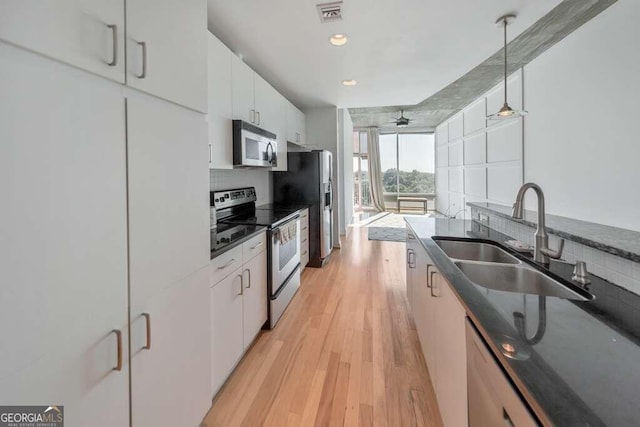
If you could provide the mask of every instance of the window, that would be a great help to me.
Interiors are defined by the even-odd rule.
[[[433,133],[393,133],[380,135],[380,149],[381,165],[385,198],[385,205],[387,209],[396,208],[397,196],[421,196],[435,193],[435,149],[434,145],[435,139]]]
[[[354,177],[353,181],[354,185],[354,210],[364,210],[372,208],[370,192],[368,166],[369,166],[368,155],[368,144],[366,132],[353,132],[353,167]]]

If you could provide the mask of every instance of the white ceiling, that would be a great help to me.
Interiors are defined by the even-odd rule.
[[[348,108],[416,104],[453,82],[501,48],[503,32],[493,24],[500,15],[516,12],[519,18],[509,28],[509,39],[514,38],[562,1],[559,0],[343,0],[343,21],[321,24],[315,4],[329,0],[208,0],[209,29],[248,64],[300,108],[331,105]],[[333,33],[346,33],[350,40],[344,47],[333,47],[327,40]],[[343,87],[342,79],[357,79],[356,87]]]

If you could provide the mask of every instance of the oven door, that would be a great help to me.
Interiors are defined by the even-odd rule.
[[[271,264],[272,280],[271,293],[270,297],[276,295],[280,289],[285,283],[287,279],[295,270],[300,262],[300,220],[298,216],[288,221],[271,230]],[[296,237],[283,244],[278,237],[280,228],[287,226],[295,221],[297,231]]]

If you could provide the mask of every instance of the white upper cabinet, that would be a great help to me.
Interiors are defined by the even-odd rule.
[[[255,87],[256,109],[259,121],[257,125],[277,135],[277,166],[271,169],[275,171],[287,171],[287,146],[286,135],[287,131],[286,120],[286,110],[287,100],[268,83],[257,74],[255,76]]]
[[[128,131],[129,198],[130,282],[131,306],[135,308],[155,294],[208,264],[210,260],[209,205],[209,181],[207,161],[207,138],[206,121],[202,115],[143,94],[134,93],[127,99]]]
[[[0,4],[0,39],[124,84],[124,2],[113,0],[57,0],[53,1],[33,0],[2,0]]]
[[[207,11],[206,0],[127,0],[126,5],[127,27],[127,84],[132,87],[201,112],[207,112]]]
[[[0,189],[2,204],[0,211],[0,318],[3,343],[0,348],[0,401],[3,405],[58,404],[65,406],[66,425],[106,427],[129,425],[127,342],[127,277],[125,107],[120,85],[4,43],[0,43]],[[121,370],[116,370],[120,354]]]
[[[258,123],[255,107],[254,86],[254,71],[238,57],[232,54],[232,103],[233,119],[242,120],[251,123]]]
[[[278,142],[285,139],[286,125],[286,99],[267,82],[257,74],[255,74],[254,89],[255,87],[255,95],[256,125],[269,131],[275,133],[278,137]]]
[[[304,113],[301,111],[290,102],[287,102],[287,141],[301,145],[305,145],[306,135],[306,119]]]
[[[219,40],[208,32],[208,102],[209,106],[208,111],[209,167],[215,169],[233,169],[232,119],[233,115],[232,105],[232,52]]]
[[[276,135],[278,144],[277,157],[278,164],[272,170],[281,171],[287,171],[287,152],[286,147],[287,125],[287,100],[265,80],[255,72],[236,55],[232,55],[231,63],[232,81],[232,114],[233,118],[251,123]],[[212,156],[216,156],[215,150]]]

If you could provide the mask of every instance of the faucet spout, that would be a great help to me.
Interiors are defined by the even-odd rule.
[[[545,203],[544,194],[540,186],[534,183],[529,182],[522,185],[518,191],[513,208],[512,217],[516,219],[522,219],[524,214],[524,197],[527,191],[531,189],[536,193],[538,204],[538,208],[537,213],[538,217],[537,222],[537,229],[535,233],[535,244],[534,261],[548,265],[550,257],[555,258],[560,258],[564,244],[564,240],[561,240],[560,246],[557,251],[550,250],[548,243],[549,237],[546,229],[545,216]]]

